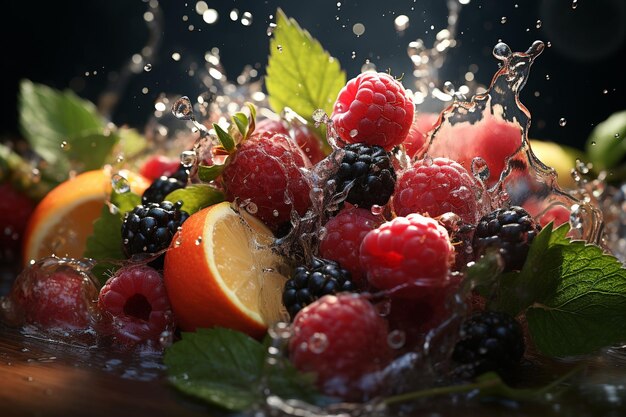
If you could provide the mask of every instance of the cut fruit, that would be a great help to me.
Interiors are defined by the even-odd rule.
[[[100,215],[103,205],[112,189],[111,182],[111,173],[107,170],[93,170],[81,174],[60,184],[46,195],[38,205],[32,215],[25,231],[23,251],[25,265],[31,261],[54,255],[61,257],[77,258],[82,257],[85,247],[87,238],[93,231],[93,223]],[[141,175],[121,170],[119,174],[127,179],[133,192],[140,194],[149,186],[149,182]]]
[[[164,278],[174,313],[182,330],[189,331],[204,327],[224,327],[238,330],[257,338],[263,337],[269,325],[286,317],[281,301],[281,296],[286,277],[279,272],[285,268],[284,260],[272,251],[270,245],[274,238],[270,230],[257,219],[245,213],[237,213],[227,201],[204,209],[189,217],[175,236],[165,257]]]

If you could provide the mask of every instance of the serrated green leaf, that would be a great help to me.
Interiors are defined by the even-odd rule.
[[[191,215],[192,214],[206,207],[216,204],[225,200],[225,197],[223,193],[217,189],[207,184],[193,184],[181,189],[177,189],[166,196],[165,200],[172,202],[182,201],[183,203],[181,209]]]
[[[227,152],[232,152],[235,148],[235,142],[232,136],[225,131],[218,125],[214,123],[213,126],[220,141],[222,145]]]
[[[289,107],[311,122],[313,112],[318,109],[323,109],[326,113],[331,114],[334,102],[340,90],[346,83],[346,77],[337,60],[329,55],[317,41],[293,19],[288,18],[281,9],[277,9],[277,25],[273,33],[273,37],[270,41],[270,53],[265,81],[266,88],[269,94],[269,104],[275,112],[280,113],[285,107]]]
[[[116,263],[110,261],[122,260],[126,258],[122,250],[121,229],[124,215],[138,205],[141,204],[141,197],[131,192],[120,194],[112,191],[111,198],[111,204],[118,208],[116,212],[112,213],[108,205],[103,205],[100,217],[95,221],[93,233],[87,239],[85,252],[83,256],[99,261],[92,271],[103,285],[110,273],[120,266]]]
[[[98,168],[104,163],[117,139],[116,135],[108,135],[103,122],[94,105],[90,102],[80,98],[70,91],[61,92],[44,85],[33,83],[25,79],[20,85],[20,92],[18,102],[20,129],[34,151],[50,164],[55,165],[56,169],[62,172],[67,172],[72,165],[81,165],[86,169]],[[61,147],[64,140],[68,144]]]
[[[164,362],[168,369],[169,379],[172,384],[184,393],[194,396],[214,405],[233,411],[246,410],[263,399],[260,387],[261,379],[265,370],[264,361],[266,350],[262,344],[242,333],[227,329],[216,328],[214,329],[200,329],[194,333],[183,333],[182,340],[174,344],[165,351]],[[315,395],[310,379],[297,373],[294,367],[287,360],[282,360],[279,366],[272,367],[276,370],[268,376],[267,380],[271,391],[286,398],[313,399]]]
[[[589,353],[606,346],[626,341],[626,271],[615,257],[605,254],[600,247],[580,241],[559,245],[562,258],[562,266],[558,272],[556,288],[551,295],[534,303],[526,312],[530,332],[535,344],[542,353],[552,356],[569,356]]]
[[[198,165],[198,176],[201,181],[205,182],[209,182],[214,180],[221,175],[225,165],[210,165],[212,166]]]

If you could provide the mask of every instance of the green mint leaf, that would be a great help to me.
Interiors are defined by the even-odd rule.
[[[270,41],[270,53],[265,81],[266,88],[269,94],[269,104],[275,112],[280,113],[285,107],[289,107],[311,122],[314,110],[322,109],[328,114],[332,113],[334,102],[340,90],[346,83],[345,73],[341,70],[339,62],[325,51],[319,42],[313,38],[307,31],[302,29],[295,20],[287,17],[282,10],[277,9],[277,25],[273,33],[273,37]]]
[[[562,266],[558,271],[556,288],[550,296],[537,300],[526,312],[530,333],[537,348],[546,355],[555,356],[567,356],[589,353],[606,346],[626,341],[626,271],[615,257],[605,254],[600,247],[580,241],[573,241],[566,244],[560,244]]]
[[[284,360],[268,375],[264,375],[264,361],[266,349],[261,343],[239,332],[227,329],[217,328],[213,329],[200,329],[194,333],[183,333],[181,341],[175,343],[165,351],[164,362],[168,369],[169,381],[181,391],[217,406],[234,411],[245,410],[262,400],[261,383],[262,378],[267,377],[268,384],[273,393],[290,398],[310,400],[316,395],[307,376],[300,375],[288,361]],[[306,395],[295,397],[290,396],[295,392]]]
[[[198,176],[201,181],[205,182],[209,182],[214,180],[221,175],[225,165],[210,165],[212,166],[198,165]]]
[[[181,209],[190,215],[206,207],[216,204],[225,200],[224,194],[222,192],[211,186],[206,184],[194,184],[181,189],[177,189],[166,196],[165,200],[175,203],[179,201],[184,202]]]
[[[122,249],[121,230],[124,214],[134,209],[137,205],[141,204],[141,197],[131,192],[120,194],[112,191],[111,198],[111,202],[118,210],[112,213],[108,205],[103,206],[100,217],[95,221],[93,234],[88,237],[84,257],[91,258],[97,260],[98,262],[92,271],[103,285],[111,272],[117,269],[120,266],[113,261],[126,259]]]
[[[236,147],[235,141],[231,135],[225,131],[218,125],[214,122],[213,126],[220,141],[222,145],[227,152],[232,152]]]
[[[110,153],[117,140],[117,135],[111,133],[106,129],[103,121],[94,105],[90,102],[80,98],[70,91],[61,92],[44,85],[25,80],[20,83],[20,91],[18,103],[20,129],[34,151],[50,164],[57,166],[58,170],[64,173],[74,165],[81,169],[93,169],[101,167]],[[68,144],[62,146],[63,141]]]

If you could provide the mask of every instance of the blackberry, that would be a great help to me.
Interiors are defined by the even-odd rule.
[[[337,183],[336,193],[340,193],[353,183],[347,196],[346,201],[362,208],[369,209],[374,205],[384,206],[389,200],[394,191],[396,176],[389,154],[380,146],[370,146],[360,143],[355,144],[348,144],[344,149],[345,153],[337,173],[332,177]]]
[[[523,208],[516,206],[508,208],[498,209],[484,216],[477,224],[473,239],[473,248],[476,258],[484,254],[488,248],[493,247],[498,249],[505,262],[505,271],[520,270],[523,266],[529,250],[530,245],[541,228]]]
[[[489,311],[484,311],[472,315],[462,323],[460,331],[460,339],[455,346],[452,356],[453,361],[460,365],[457,369],[457,374],[461,374],[466,377],[473,377],[489,371],[497,371],[504,373],[512,369],[521,359],[525,349],[522,329],[519,323],[512,317],[504,313]]]
[[[142,196],[142,204],[155,203],[159,203],[163,201],[168,194],[178,189],[185,188],[187,184],[189,174],[188,169],[181,164],[176,172],[169,176],[162,176],[155,180],[144,192]]]
[[[325,295],[334,294],[341,292],[353,292],[355,287],[351,280],[351,273],[334,261],[315,257],[309,266],[298,266],[295,270],[291,278],[286,282],[283,293],[282,300],[292,319],[293,319],[300,310],[311,303]]]
[[[157,203],[151,203],[136,206],[132,211],[126,214],[121,229],[124,254],[129,258],[134,255],[143,253],[148,254],[153,254],[168,248],[174,235],[178,229],[189,216],[187,212],[179,210],[183,202],[172,203],[168,201]],[[163,255],[149,264],[157,269],[163,269]]]

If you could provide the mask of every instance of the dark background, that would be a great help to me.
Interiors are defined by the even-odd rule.
[[[197,96],[207,89],[187,72],[193,62],[202,63],[205,51],[218,46],[228,77],[234,80],[246,64],[256,65],[263,72],[269,50],[269,40],[266,32],[278,5],[312,33],[341,63],[350,78],[356,76],[367,58],[383,72],[389,67],[394,75],[405,73],[404,85],[412,88],[411,63],[406,52],[407,43],[419,37],[431,44],[435,33],[446,26],[446,9],[444,0],[360,1],[313,1],[241,1],[205,0],[209,7],[217,10],[219,17],[215,24],[206,24],[195,10],[196,0],[162,0],[164,21],[161,48],[152,62],[152,70],[132,76],[112,117],[114,122],[141,128],[154,110],[154,102],[159,94]],[[534,115],[531,136],[582,147],[592,128],[615,111],[626,109],[624,62],[626,55],[626,3],[622,0],[578,0],[575,10],[570,0],[472,0],[461,9],[457,47],[451,51],[440,78],[461,85],[470,64],[478,64],[477,81],[487,85],[497,68],[497,62],[491,55],[492,48],[501,39],[514,50],[525,51],[536,38],[552,44],[535,63],[529,82],[522,93],[522,100]],[[142,14],[149,8],[143,0],[69,0],[53,2],[52,1],[7,2],[0,13],[2,110],[0,114],[0,136],[5,140],[18,134],[16,104],[18,81],[24,77],[59,88],[72,88],[81,96],[95,102],[108,85],[111,73],[116,73],[146,44],[148,33]],[[252,24],[248,27],[228,16],[233,9],[252,13]],[[410,17],[410,27],[400,34],[394,28],[394,19],[399,13]],[[357,22],[365,24],[365,33],[358,38],[351,29]],[[173,52],[181,53],[179,63],[171,58]],[[559,125],[560,117],[568,120],[564,128]],[[150,91],[142,94],[144,86]]]

